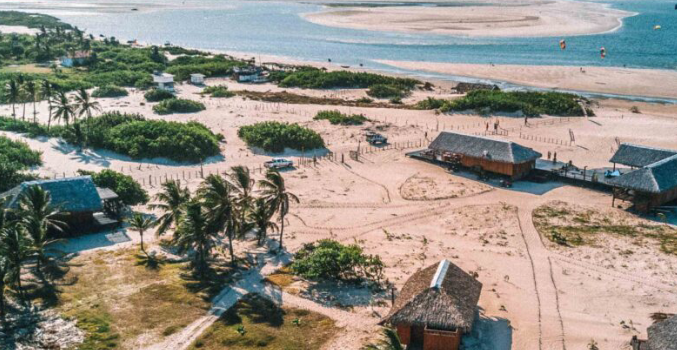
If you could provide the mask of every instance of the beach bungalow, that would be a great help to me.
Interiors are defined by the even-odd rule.
[[[29,187],[38,186],[50,193],[53,206],[58,207],[65,215],[59,219],[67,223],[70,231],[78,233],[88,232],[115,224],[117,221],[108,217],[106,212],[117,204],[118,196],[110,189],[96,187],[90,175],[77,177],[48,180],[27,181],[0,195],[0,200],[4,201],[6,207],[13,209],[18,208],[21,196]]]
[[[627,173],[608,181],[613,187],[612,207],[615,205],[616,198],[627,201],[632,202],[637,211],[646,213],[655,208],[677,199],[677,155],[671,156]],[[643,162],[639,159],[633,163],[638,165]]]
[[[66,67],[72,67],[81,65],[85,64],[91,56],[90,51],[76,51],[63,56],[60,58],[60,62],[61,66]]]
[[[647,329],[648,336],[646,340],[640,340],[637,336],[633,336],[630,345],[632,350],[677,350],[677,315],[673,315],[665,320],[655,323]]]
[[[513,142],[484,137],[451,132],[443,132],[429,145],[427,154],[435,160],[445,162],[454,159],[459,159],[461,165],[465,167],[507,176],[514,180],[524,178],[535,168],[535,162],[543,155],[531,149]]]
[[[447,260],[442,261],[415,273],[408,279],[396,299],[390,311],[380,324],[395,327],[402,343],[409,349],[436,350],[456,350],[460,348],[461,339],[463,335],[471,332],[482,287],[481,283],[472,276]]]
[[[167,91],[174,92],[174,75],[166,73],[160,72],[154,72],[152,76],[154,83],[158,89],[166,90]]]
[[[195,85],[203,85],[206,76],[204,74],[196,73],[195,73],[190,75],[190,82]]]
[[[234,77],[238,82],[243,83],[264,83],[268,81],[268,77],[263,72],[262,68],[254,66],[250,66],[246,67],[236,67],[233,69]]]
[[[613,169],[616,170],[616,165],[619,164],[634,168],[641,168],[657,162],[675,155],[677,155],[677,150],[664,149],[626,143],[622,143],[610,160],[613,165]]]

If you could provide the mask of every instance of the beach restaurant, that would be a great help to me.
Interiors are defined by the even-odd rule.
[[[542,154],[532,149],[518,144],[514,142],[452,132],[442,132],[429,146],[427,151],[422,156],[427,155],[437,161],[448,162],[458,159],[461,165],[465,167],[507,176],[514,180],[524,178],[534,169],[536,160],[541,158]]]
[[[482,287],[480,282],[457,266],[447,260],[443,260],[436,264],[432,265],[412,275],[406,282],[388,314],[379,324],[393,326],[396,330],[401,342],[409,349],[436,350],[459,350],[462,336],[471,332]]]
[[[677,151],[627,144],[621,144],[618,150],[610,160],[614,165],[619,164],[631,167],[630,171],[608,181],[613,187],[612,207],[617,199],[632,202],[636,210],[640,212],[648,212],[667,203],[677,199]]]

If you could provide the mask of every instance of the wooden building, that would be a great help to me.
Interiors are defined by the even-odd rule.
[[[501,140],[452,132],[442,132],[428,147],[437,161],[448,161],[452,159],[460,158],[460,164],[465,167],[507,176],[514,180],[527,176],[535,167],[535,163],[542,155],[532,149],[510,141]]]
[[[439,262],[413,274],[406,282],[388,314],[380,323],[394,326],[402,343],[409,349],[436,350],[459,350],[463,335],[471,332],[476,315],[476,310],[482,286],[480,282],[457,266],[446,260]]]
[[[68,224],[70,233],[82,233],[94,231],[102,226],[101,220],[107,224],[116,222],[104,215],[105,209],[113,205],[118,197],[111,189],[97,188],[92,180],[91,176],[76,177],[50,180],[27,181],[0,195],[0,199],[4,200],[6,206],[13,209],[18,208],[20,198],[27,189],[33,186],[38,186],[49,193],[51,197],[51,205],[58,208],[64,215],[59,219]]]
[[[672,315],[672,316],[662,321],[655,323],[647,329],[647,334],[648,336],[646,340],[641,340],[634,336],[631,341],[630,344],[632,350],[677,350],[677,315]]]
[[[648,212],[655,208],[677,199],[677,154],[658,161],[629,172],[608,181],[614,187],[613,191],[612,206],[615,205],[615,198],[632,202],[636,210],[642,212]]]

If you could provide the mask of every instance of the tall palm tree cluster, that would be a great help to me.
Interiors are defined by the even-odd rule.
[[[18,207],[14,209],[7,209],[4,203],[0,203],[0,320],[4,322],[6,313],[5,292],[8,288],[15,291],[22,303],[28,303],[22,283],[22,273],[26,268],[27,264],[33,262],[37,273],[41,273],[46,263],[50,261],[48,253],[52,250],[48,246],[58,240],[52,238],[50,231],[62,231],[67,225],[58,219],[61,213],[58,208],[52,205],[50,193],[38,186],[34,186],[27,189],[18,200]]]
[[[17,119],[16,104],[23,104],[22,120],[25,120],[26,104],[32,104],[33,110],[33,122],[37,124],[37,109],[36,105],[38,101],[47,100],[49,108],[48,129],[51,125],[52,120],[62,121],[68,126],[72,120],[76,124],[79,118],[84,118],[90,119],[95,112],[101,112],[101,107],[99,102],[93,100],[88,92],[85,88],[81,88],[71,97],[68,92],[62,89],[45,79],[38,82],[34,80],[26,80],[21,74],[9,80],[4,87],[4,98],[12,107],[12,118]]]
[[[160,210],[162,214],[155,220],[156,232],[159,236],[174,228],[172,242],[181,254],[192,252],[192,264],[198,274],[202,276],[209,268],[209,261],[215,249],[226,239],[232,265],[236,264],[233,240],[244,238],[247,233],[252,232],[256,233],[257,244],[261,245],[265,242],[268,232],[278,230],[278,225],[273,222],[273,218],[276,213],[280,222],[278,252],[283,249],[285,217],[288,214],[291,202],[299,202],[298,198],[287,190],[283,177],[277,170],[269,170],[263,179],[257,182],[253,179],[247,167],[234,165],[229,173],[209,175],[195,193],[191,194],[187,188],[182,188],[178,181],[168,181],[163,186],[163,191],[158,194],[150,208]],[[131,228],[140,232],[141,236],[152,226],[137,217],[131,219]]]

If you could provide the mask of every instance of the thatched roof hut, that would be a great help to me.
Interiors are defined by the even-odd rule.
[[[58,207],[61,211],[70,213],[89,212],[98,212],[103,210],[103,203],[97,188],[92,180],[91,176],[83,176],[77,177],[49,180],[41,180],[25,182],[14,188],[0,195],[0,198],[6,199],[6,206],[10,208],[17,208],[20,196],[28,189],[33,186],[38,186],[51,194],[51,205]],[[105,193],[116,196],[111,190],[106,190]]]
[[[660,322],[654,324],[647,329],[648,337],[647,344],[649,350],[677,350],[677,316],[672,316],[672,317]]]
[[[624,165],[632,167],[641,168],[673,156],[677,154],[677,150],[664,149],[632,144],[626,143],[622,143],[618,149],[610,160],[611,163]]]
[[[452,132],[442,132],[429,146],[430,149],[440,150],[472,157],[489,159],[493,161],[514,164],[519,164],[535,160],[541,157],[541,153],[537,152],[532,149],[513,142],[485,137]]]
[[[627,173],[609,181],[612,185],[623,188],[653,194],[661,194],[677,188],[677,154],[670,157],[651,164],[640,169]]]
[[[381,322],[394,325],[401,324],[446,330],[462,330],[464,334],[470,331],[475,318],[476,309],[481,291],[482,284],[473,277],[449,261],[443,260],[439,264],[435,264],[417,272],[408,279],[387,316]]]

